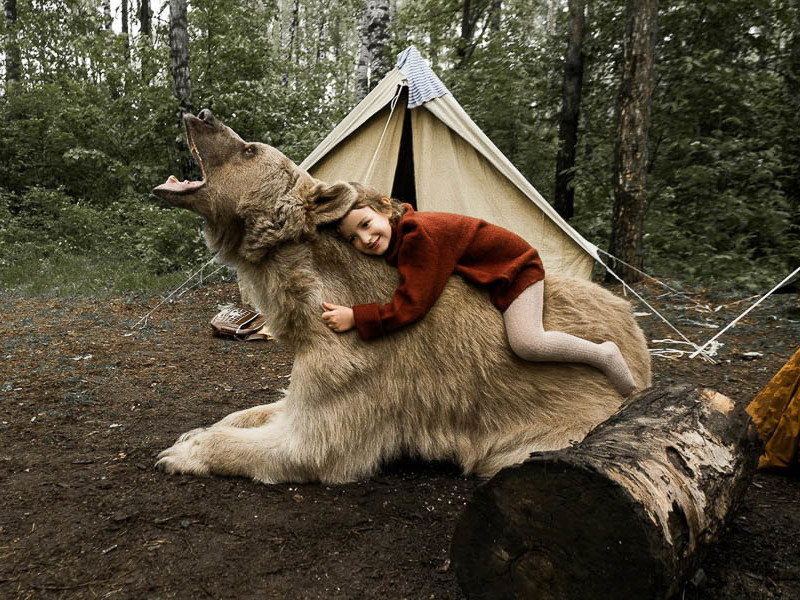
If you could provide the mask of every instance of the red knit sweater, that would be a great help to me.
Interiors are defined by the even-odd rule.
[[[511,303],[525,288],[544,278],[544,270],[537,251],[524,240],[512,232],[479,219],[454,214],[430,212],[416,212],[407,204],[406,212],[392,227],[392,237],[384,259],[389,264],[398,268],[401,281],[390,303],[382,305],[374,303],[353,306],[355,325],[361,338],[367,340],[381,336],[417,321],[427,313],[437,300],[450,276],[455,273],[471,283],[487,287],[493,304],[501,311],[505,311]]]

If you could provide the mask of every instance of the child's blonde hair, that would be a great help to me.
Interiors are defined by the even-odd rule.
[[[406,207],[396,199],[384,197],[378,191],[371,187],[357,182],[350,182],[358,194],[358,198],[353,205],[350,210],[358,209],[368,207],[387,216],[391,222],[396,222],[406,211]]]

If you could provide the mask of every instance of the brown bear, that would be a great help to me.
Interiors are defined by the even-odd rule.
[[[330,185],[313,178],[272,146],[245,141],[205,110],[185,117],[189,145],[204,174],[201,182],[179,182],[174,176],[153,191],[173,204],[204,216],[208,246],[254,291],[258,309],[266,316],[277,338],[295,352],[291,380],[283,400],[233,413],[210,427],[192,430],[159,455],[157,466],[170,473],[242,475],[264,482],[303,481],[346,482],[370,476],[384,463],[400,456],[457,463],[464,473],[491,476],[503,467],[523,461],[533,451],[557,449],[577,441],[616,410],[622,399],[599,370],[581,364],[525,362],[514,355],[508,345],[501,313],[490,302],[486,292],[453,275],[430,312],[417,323],[382,338],[365,343],[354,330],[340,335],[329,330],[321,318],[323,301],[349,306],[370,302],[388,302],[398,283],[398,273],[382,259],[361,254],[341,239],[330,225],[345,215],[355,200],[356,186],[341,182]],[[629,303],[592,282],[549,275],[545,281],[545,326],[597,342],[612,340],[619,346],[640,389],[650,385],[650,360],[644,336],[633,317]]]

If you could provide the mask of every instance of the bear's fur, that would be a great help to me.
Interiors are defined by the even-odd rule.
[[[533,451],[557,449],[582,439],[590,429],[610,416],[623,401],[601,372],[585,365],[561,363],[528,363],[517,358],[508,347],[502,316],[488,300],[488,294],[453,276],[431,311],[419,322],[375,341],[362,342],[355,330],[340,335],[329,330],[321,318],[323,301],[349,306],[360,303],[389,301],[398,282],[398,273],[381,258],[360,254],[336,236],[334,228],[324,226],[341,218],[353,204],[358,190],[348,183],[325,184],[316,180],[271,146],[246,142],[205,110],[185,118],[190,147],[203,168],[203,182],[178,182],[173,177],[154,192],[205,217],[207,243],[255,292],[258,309],[265,314],[275,335],[295,352],[290,384],[282,400],[231,414],[209,428],[191,430],[160,455],[156,466],[168,472],[246,476],[268,483],[288,481],[348,482],[371,475],[384,463],[402,455],[424,459],[456,462],[466,473],[489,477],[501,468],[522,461]],[[593,341],[613,340],[620,348],[640,389],[650,385],[650,361],[644,337],[633,317],[628,302],[587,281],[548,275],[545,281],[545,328],[568,332]]]

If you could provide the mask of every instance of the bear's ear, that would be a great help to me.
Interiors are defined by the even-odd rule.
[[[358,192],[354,186],[344,181],[340,181],[333,184],[318,182],[312,187],[307,198],[306,207],[313,223],[318,226],[339,220],[346,215],[358,199]]]

